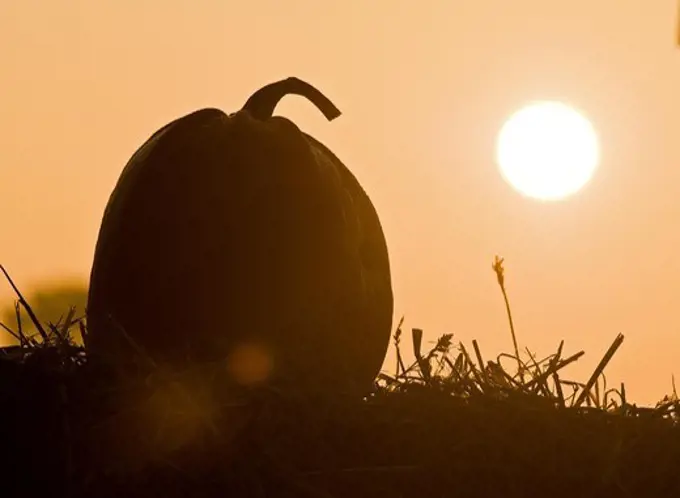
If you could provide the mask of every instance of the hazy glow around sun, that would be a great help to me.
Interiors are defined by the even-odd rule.
[[[599,162],[599,147],[597,135],[591,123],[582,115],[570,106],[558,102],[542,101],[533,103],[518,111],[510,117],[500,130],[497,142],[496,160],[505,179],[520,192],[527,196],[543,200],[555,200],[562,199],[578,191],[590,180]]]

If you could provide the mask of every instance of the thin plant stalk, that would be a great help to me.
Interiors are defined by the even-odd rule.
[[[520,358],[518,345],[517,341],[508,297],[504,284],[504,270],[503,265],[504,259],[497,256],[495,256],[492,268],[497,276],[497,280],[501,289],[505,304],[507,313],[516,357],[518,365],[518,373],[521,380],[523,381],[523,366]]]

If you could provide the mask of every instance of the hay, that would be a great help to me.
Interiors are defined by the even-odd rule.
[[[64,322],[42,326],[10,279],[29,316],[36,321],[39,338],[23,337],[20,326],[3,325],[15,334],[20,345],[0,349],[0,424],[3,446],[3,496],[146,497],[164,496],[373,497],[498,496],[507,497],[674,496],[680,491],[680,402],[675,391],[652,407],[637,407],[626,399],[625,387],[607,388],[604,369],[624,340],[619,334],[591,376],[584,384],[563,378],[563,368],[579,359],[584,353],[565,355],[562,341],[554,354],[539,360],[529,350],[522,360],[509,313],[515,354],[501,354],[490,361],[474,339],[471,348],[444,334],[429,351],[422,351],[422,329],[410,331],[415,362],[406,366],[402,352],[403,318],[393,335],[397,364],[392,374],[381,374],[372,393],[364,399],[348,398],[339,392],[334,399],[304,397],[285,387],[238,387],[230,381],[223,364],[195,365],[182,372],[163,372],[149,364],[121,381],[92,359],[69,338],[75,326],[85,335],[85,325],[70,309]],[[509,312],[501,259],[495,260],[494,267]]]

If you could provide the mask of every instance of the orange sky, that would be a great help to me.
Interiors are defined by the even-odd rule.
[[[24,0],[0,4],[0,261],[23,288],[46,278],[88,274],[101,215],[110,192],[128,157],[158,128],[178,116],[208,105],[235,112],[256,88],[280,78],[295,75],[317,86],[345,113],[331,124],[307,102],[290,97],[278,109],[335,151],[361,181],[379,211],[390,246],[397,316],[406,314],[406,325],[424,328],[428,340],[449,331],[467,343],[476,338],[487,358],[512,348],[501,295],[490,267],[494,253],[505,257],[509,293],[520,343],[546,356],[565,338],[565,353],[587,352],[570,372],[584,382],[618,332],[627,337],[608,369],[610,386],[624,380],[633,400],[650,404],[669,391],[672,372],[680,377],[680,312],[674,310],[680,296],[680,234],[680,49],[675,44],[676,0],[574,0],[563,2],[541,0],[373,1],[254,0],[250,2],[153,0],[135,2],[70,0],[52,3]],[[574,103],[594,122],[601,140],[602,163],[593,180],[577,197],[546,205],[520,196],[503,181],[494,164],[494,139],[504,119],[526,101],[547,98]],[[0,285],[0,299],[10,299],[9,285]]]

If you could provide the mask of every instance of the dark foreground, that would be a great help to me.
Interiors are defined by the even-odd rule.
[[[582,399],[579,409],[565,395],[566,382],[549,387],[547,378],[558,379],[559,354],[548,359],[547,368],[536,367],[522,383],[493,368],[478,369],[463,347],[457,359],[444,358],[450,336],[421,361],[392,380],[384,378],[367,400],[348,400],[339,395],[305,399],[271,389],[234,390],[226,388],[217,366],[204,366],[168,379],[156,374],[144,375],[145,381],[111,389],[105,373],[89,366],[82,351],[30,346],[0,350],[0,429],[2,453],[0,496],[7,497],[285,497],[568,497],[680,497],[680,426],[677,400],[667,400],[656,408],[640,410],[624,401],[616,403],[600,392]]]

